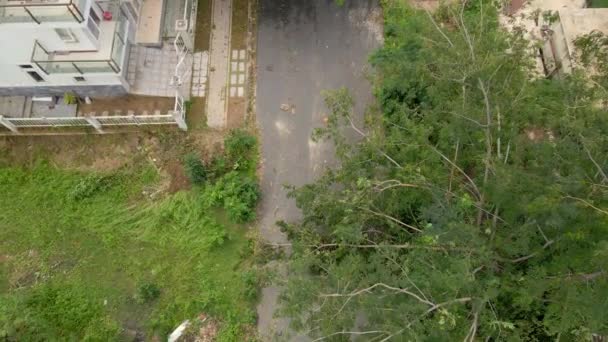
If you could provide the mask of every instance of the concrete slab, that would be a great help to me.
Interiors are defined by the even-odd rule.
[[[61,102],[57,104],[53,105],[43,102],[33,102],[30,117],[43,117],[47,118],[68,117],[76,117],[78,105],[67,105]]]
[[[232,6],[232,0],[214,0],[212,14],[212,28],[210,50],[210,59],[209,90],[207,104],[207,123],[209,127],[222,129],[226,127],[227,123],[227,91],[229,71],[230,44]]]
[[[160,45],[162,42],[162,35],[163,13],[165,2],[164,0],[147,0],[143,2],[141,11],[135,40],[137,44],[156,46]]]
[[[129,71],[135,75],[133,76],[129,75],[128,80],[131,86],[129,93],[140,95],[153,96],[175,96],[176,87],[173,83],[173,78],[175,71],[178,56],[170,41],[165,41],[162,48],[149,47],[138,45],[131,46],[130,61],[136,68]],[[190,87],[192,75],[192,68],[193,60],[192,56],[187,56],[184,62],[183,70],[187,71],[182,76],[183,81],[181,87],[182,94],[190,95]]]
[[[0,116],[10,117],[17,118],[24,117],[24,112],[26,101],[26,97],[22,96],[10,96],[6,97],[0,97]]]

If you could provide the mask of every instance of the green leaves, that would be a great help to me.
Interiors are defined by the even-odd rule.
[[[304,214],[301,224],[288,227],[295,246],[292,261],[293,278],[285,294],[287,314],[299,316],[301,327],[321,337],[344,331],[376,331],[378,340],[549,340],[557,338],[575,340],[594,334],[608,334],[608,321],[600,309],[606,307],[607,289],[608,194],[607,181],[608,121],[596,89],[578,73],[556,80],[531,79],[533,60],[527,43],[519,33],[510,35],[498,27],[497,13],[492,1],[477,0],[440,8],[434,15],[412,9],[400,2],[385,2],[386,44],[370,58],[377,71],[374,91],[382,112],[371,114],[366,127],[356,127],[363,139],[352,145],[343,132],[353,128],[353,98],[343,89],[324,93],[330,113],[328,124],[318,137],[335,141],[341,166],[315,182],[291,193]],[[389,287],[373,287],[380,283]]]

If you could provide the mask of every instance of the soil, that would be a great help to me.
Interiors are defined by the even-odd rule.
[[[227,124],[227,128],[235,128],[242,127],[245,122],[245,118],[247,107],[247,98],[230,98],[228,105]]]
[[[20,136],[0,137],[0,166],[6,165],[17,166],[31,166],[44,159],[56,167],[63,169],[87,172],[100,172],[105,173],[131,167],[140,163],[151,163],[156,167],[161,177],[160,186],[156,191],[171,193],[191,187],[182,165],[182,157],[187,153],[194,152],[200,154],[204,160],[209,161],[215,153],[223,151],[223,132],[203,131],[192,132],[187,135],[181,132],[169,130],[158,130],[116,134],[97,135],[35,136]]]
[[[195,35],[194,50],[197,51],[208,51],[209,49],[210,43],[212,0],[198,0],[197,19]]]
[[[188,128],[191,130],[196,130],[201,129],[206,127],[206,114],[205,112],[206,98],[202,97],[192,97],[190,107],[187,111],[186,117]]]
[[[231,39],[231,49],[243,49],[247,48],[247,42],[249,22],[249,0],[233,0],[232,8],[233,8],[232,14]]]

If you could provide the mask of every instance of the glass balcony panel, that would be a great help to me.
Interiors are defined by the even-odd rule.
[[[38,62],[38,64],[43,70],[49,74],[70,74],[79,73],[75,66],[70,62]]]
[[[49,54],[44,50],[40,44],[36,41],[32,58],[33,61],[48,61],[49,59]]]
[[[24,7],[0,7],[0,23],[16,23],[35,22],[31,16],[27,12]]]
[[[39,22],[56,22],[77,21],[76,19],[67,6],[28,6],[26,7]]]
[[[118,35],[116,35],[114,39],[112,51],[112,55],[111,57],[115,64],[118,65],[122,65],[123,57],[125,49],[125,45],[122,41]]]
[[[115,72],[109,64],[108,62],[104,61],[97,61],[99,62],[91,61],[84,62],[74,62],[74,63],[82,73],[86,74],[89,73],[113,73]]]

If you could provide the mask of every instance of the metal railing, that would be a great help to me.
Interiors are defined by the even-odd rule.
[[[173,45],[177,55],[178,61],[175,68],[172,84],[175,88],[175,98],[174,113],[179,116],[178,125],[182,130],[187,130],[186,119],[186,115],[185,96],[181,94],[181,90],[183,83],[183,81],[189,71],[185,62],[186,59],[190,51],[182,32],[179,32],[174,41]]]
[[[29,128],[39,128],[86,127],[95,128],[98,132],[103,133],[104,127],[121,126],[169,125],[175,125],[180,126],[179,121],[183,119],[182,114],[176,111],[168,114],[160,115],[141,115],[119,116],[103,116],[81,117],[65,117],[43,118],[13,118],[0,116],[0,128],[2,126],[16,134],[22,133],[20,129]]]
[[[82,11],[86,4],[86,0],[56,0],[52,2],[41,0],[18,1],[8,0],[0,0],[0,24],[7,23],[22,23],[29,22],[38,24],[50,22],[75,22],[82,23],[85,19]]]

